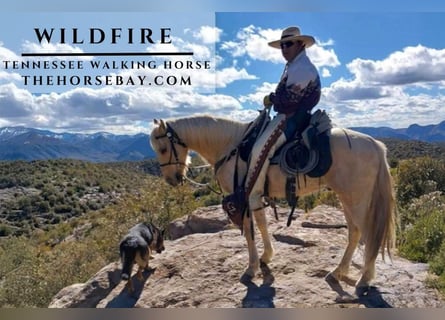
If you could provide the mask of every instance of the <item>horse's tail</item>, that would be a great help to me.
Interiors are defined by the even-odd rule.
[[[378,140],[377,145],[379,160],[379,167],[373,191],[370,205],[366,220],[368,233],[365,236],[365,241],[368,253],[372,256],[376,256],[380,249],[383,260],[385,256],[385,248],[389,257],[392,258],[391,250],[395,245],[396,214],[395,209],[395,204],[394,187],[388,164],[386,158],[386,146]]]

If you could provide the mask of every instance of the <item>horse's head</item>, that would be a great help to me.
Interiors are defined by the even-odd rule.
[[[157,156],[160,166],[162,174],[167,183],[175,187],[183,181],[186,173],[188,158],[188,149],[185,143],[180,138],[170,125],[162,120],[158,120],[154,119],[155,127],[152,131],[150,137],[150,143]]]

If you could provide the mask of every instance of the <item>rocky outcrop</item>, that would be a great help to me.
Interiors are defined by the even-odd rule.
[[[168,228],[169,236],[173,241],[186,235],[197,233],[213,233],[228,229],[233,227],[227,215],[222,211],[220,206],[210,206],[208,207],[201,208],[187,216],[176,220],[171,223]]]
[[[200,209],[187,218],[174,222],[170,228],[178,238],[165,243],[166,250],[150,261],[152,270],[144,272],[142,282],[133,275],[134,292],[130,293],[123,282],[119,281],[120,263],[112,263],[101,270],[85,284],[75,284],[60,291],[54,298],[49,307],[57,308],[90,307],[104,308],[117,307],[163,308],[170,307],[227,308],[256,307],[339,307],[346,308],[369,307],[445,307],[444,303],[435,290],[427,287],[424,281],[428,275],[427,265],[410,262],[395,255],[393,261],[382,261],[380,255],[377,261],[375,285],[366,296],[358,298],[354,294],[354,287],[344,282],[339,286],[329,285],[323,277],[339,262],[347,241],[347,231],[342,211],[323,205],[306,214],[301,211],[290,227],[286,227],[287,212],[280,209],[278,222],[270,211],[268,217],[276,255],[270,265],[261,267],[261,274],[251,280],[239,279],[247,265],[247,250],[244,236],[230,224],[220,206]],[[357,278],[362,258],[362,251],[360,247],[354,256],[350,272],[351,278]],[[257,233],[256,238],[260,253],[262,244]],[[211,229],[214,233],[202,233]]]

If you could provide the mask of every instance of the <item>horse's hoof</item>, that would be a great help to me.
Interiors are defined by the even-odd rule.
[[[240,277],[240,283],[244,283],[243,284],[252,282],[253,277],[245,273]]]
[[[273,255],[267,255],[263,254],[260,259],[260,263],[264,263],[267,264],[271,262],[273,257]]]
[[[347,293],[343,293],[343,294],[337,296],[334,301],[337,303],[356,303],[358,302],[358,298],[351,295]]]
[[[248,267],[245,271],[242,277],[250,277],[251,279],[255,277],[255,276],[260,270],[259,266],[257,267]]]
[[[332,272],[329,272],[325,277],[325,281],[326,281],[331,284],[337,285],[339,284],[339,280],[336,278]]]

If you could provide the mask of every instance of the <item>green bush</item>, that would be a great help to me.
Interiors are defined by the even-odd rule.
[[[12,232],[12,228],[5,224],[2,224],[1,222],[0,227],[0,237],[3,237],[11,235],[13,231]]]
[[[146,221],[152,221],[159,227],[163,229],[174,219],[191,212],[203,204],[193,198],[193,190],[186,185],[175,188],[169,186],[159,177],[149,177],[140,190],[124,197],[118,203],[108,206],[103,210],[89,212],[87,217],[71,218],[70,222],[62,221],[47,231],[39,230],[34,232],[31,238],[19,237],[6,238],[0,241],[0,307],[46,307],[54,295],[63,288],[74,283],[84,282],[105,265],[119,258],[119,242],[132,226],[139,222]],[[47,215],[47,219],[56,219],[58,215],[52,213]]]
[[[445,168],[444,160],[424,157],[400,162],[396,178],[397,186],[397,196],[399,211],[399,227],[400,231],[398,235],[399,251],[401,255],[411,260],[428,263],[431,271],[437,276],[431,276],[427,282],[431,286],[445,293]]]
[[[341,205],[339,200],[335,192],[331,191],[323,191],[322,193],[321,191],[315,205],[325,204],[326,205],[338,208],[341,208]]]
[[[62,288],[72,284],[85,281],[106,263],[94,242],[65,242],[50,251],[43,251],[32,245],[30,241],[23,238],[11,238],[2,247],[0,277],[1,281],[0,300],[0,305],[12,307],[46,307],[50,299]],[[4,249],[7,244],[7,250]]]
[[[316,194],[309,194],[298,198],[298,208],[301,208],[305,210],[305,212],[307,212],[312,209],[316,206],[316,202],[317,198]]]
[[[431,261],[430,263],[431,271],[435,273],[436,275],[445,276],[445,246],[445,241],[443,241],[438,252]],[[445,279],[445,277],[444,276],[444,281]]]
[[[404,207],[399,208],[399,217],[400,227],[402,231],[413,226],[418,223],[420,218],[429,214],[434,211],[438,211],[445,212],[445,201],[442,192],[438,191],[435,191],[428,194],[423,195],[418,198],[412,199],[410,203]]]
[[[403,215],[409,218],[405,218],[405,224],[400,237],[400,245],[399,250],[402,255],[411,260],[422,262],[427,262],[433,259],[439,252],[445,237],[445,198],[436,192],[424,196],[419,199],[415,199],[412,206],[408,209],[408,213],[402,211]]]
[[[212,193],[208,194],[203,200],[203,205],[206,206],[211,206],[221,204],[222,200],[222,196],[218,194]]]
[[[303,209],[307,212],[312,209],[320,205],[326,205],[338,208],[341,208],[341,205],[335,192],[326,190],[320,190],[319,192],[302,196],[298,200],[298,207]]]
[[[399,206],[404,207],[410,203],[412,199],[418,198],[423,195],[436,191],[440,191],[445,192],[445,162],[440,159],[433,159],[428,157],[424,157],[400,162],[399,167],[397,181],[397,199]]]

